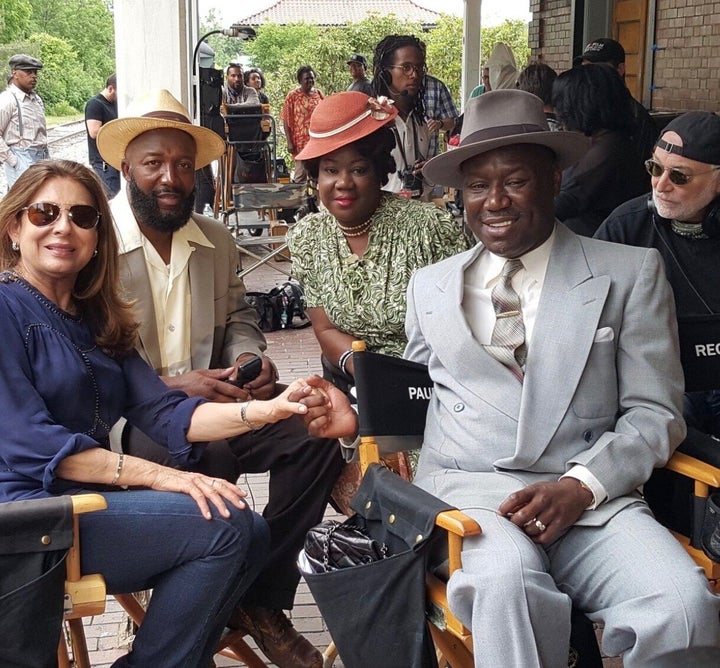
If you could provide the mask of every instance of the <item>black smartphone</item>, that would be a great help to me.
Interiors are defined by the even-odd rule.
[[[241,388],[247,383],[258,377],[262,369],[262,358],[256,355],[239,366],[237,372],[237,379],[226,381],[238,387]]]

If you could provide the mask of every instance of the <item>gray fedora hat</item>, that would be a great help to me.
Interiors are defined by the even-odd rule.
[[[422,170],[427,180],[432,183],[461,189],[463,185],[462,163],[471,158],[498,148],[520,144],[534,144],[548,147],[555,153],[561,170],[578,161],[589,148],[589,141],[585,136],[575,132],[550,131],[540,98],[530,93],[516,89],[504,89],[490,92],[469,100],[466,106],[459,147],[448,151],[429,160]]]

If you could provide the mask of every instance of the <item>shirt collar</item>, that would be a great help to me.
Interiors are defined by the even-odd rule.
[[[555,238],[555,227],[547,240],[539,246],[520,257],[524,269],[530,278],[542,285],[549,261],[550,256]],[[488,270],[486,275],[489,277],[484,287],[489,287],[490,283],[495,281],[500,277],[502,270],[507,258],[496,255],[486,250],[488,257]]]
[[[126,190],[122,189],[118,195],[111,202],[111,208],[120,245],[119,251],[121,255],[142,247],[144,238],[128,200]],[[173,244],[182,241],[211,248],[215,248],[191,216],[187,224],[173,234]]]

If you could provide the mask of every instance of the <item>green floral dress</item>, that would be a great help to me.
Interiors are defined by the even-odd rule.
[[[308,215],[291,228],[288,239],[294,277],[303,285],[307,307],[322,307],[336,328],[366,341],[369,350],[401,357],[406,344],[404,325],[406,309],[406,291],[409,280],[414,271],[468,249],[472,244],[452,217],[431,204],[426,204],[385,193],[373,216],[367,248],[362,258],[352,253],[333,216],[326,211]]]

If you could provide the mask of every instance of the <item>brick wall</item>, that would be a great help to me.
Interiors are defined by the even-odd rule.
[[[653,109],[720,111],[720,105],[720,22],[717,17],[720,12],[720,3],[707,0],[658,0],[655,43],[661,48],[655,52],[655,63],[653,83],[657,87],[653,92]]]
[[[660,48],[655,52],[653,73],[645,73],[645,86],[654,85],[652,95],[652,109],[678,111],[693,110],[720,111],[720,19],[720,2],[709,0],[657,0],[655,44]],[[559,72],[570,67],[571,0],[530,0],[530,10],[534,13],[529,28],[529,39],[532,56],[541,59]],[[648,43],[648,49],[654,44],[652,38]]]

